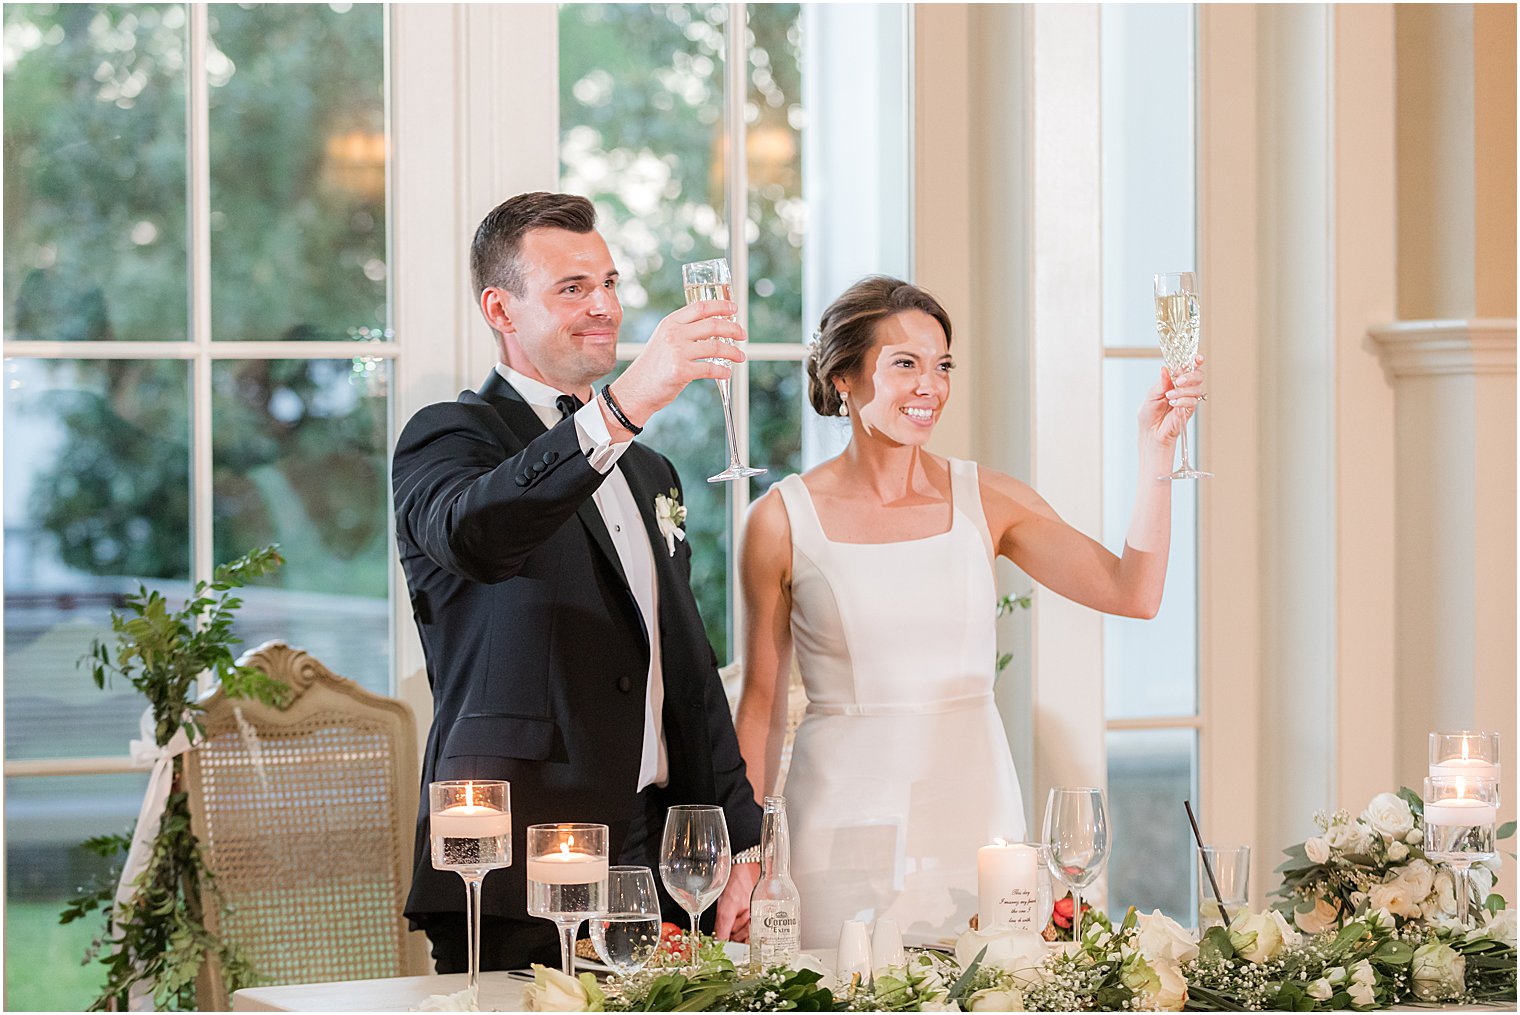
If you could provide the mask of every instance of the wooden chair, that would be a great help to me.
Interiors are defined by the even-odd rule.
[[[208,897],[206,925],[240,948],[262,983],[277,985],[424,974],[429,971],[426,941],[421,933],[409,933],[401,910],[410,885],[419,787],[419,759],[412,711],[402,702],[378,696],[339,676],[307,653],[273,640],[240,659],[289,684],[293,695],[284,710],[226,697],[219,688],[206,702],[205,740],[187,755],[186,773],[193,827],[214,878],[213,891],[228,908],[223,916]],[[227,1010],[230,1002],[219,971],[207,968],[197,986],[202,1010]]]

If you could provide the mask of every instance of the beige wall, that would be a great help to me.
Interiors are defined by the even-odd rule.
[[[1516,7],[1509,4],[1475,5],[1474,26],[1475,182],[1474,186],[1475,318],[1516,316]]]

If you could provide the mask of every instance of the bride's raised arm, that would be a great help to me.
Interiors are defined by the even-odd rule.
[[[735,725],[741,752],[758,801],[773,791],[778,775],[786,721],[792,646],[790,619],[791,602],[790,591],[791,536],[788,519],[778,491],[773,489],[756,501],[749,512],[743,532],[740,557],[740,584],[744,607],[745,648],[743,662],[743,688]]]
[[[1029,485],[991,470],[980,470],[983,501],[989,528],[999,554],[1008,557],[1037,582],[1071,600],[1109,614],[1151,619],[1160,608],[1168,558],[1171,526],[1171,472],[1174,445],[1201,392],[1203,371],[1197,368],[1173,380],[1163,368],[1159,382],[1148,392],[1139,414],[1139,471],[1134,509],[1122,556],[1116,556],[1103,545],[1069,525]]]

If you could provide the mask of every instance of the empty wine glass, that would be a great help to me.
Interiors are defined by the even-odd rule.
[[[695,966],[700,939],[700,916],[721,894],[729,879],[732,861],[730,843],[724,813],[720,807],[712,805],[677,805],[669,808],[663,834],[660,865],[661,878],[670,894],[690,916],[692,937],[691,944],[692,961]]]
[[[472,999],[478,1001],[478,982],[481,942],[481,891],[484,878],[490,871],[511,865],[511,823],[509,782],[494,780],[455,780],[434,782],[428,786],[431,859],[434,869],[452,870],[460,874],[466,885],[467,965],[467,988]]]
[[[1160,274],[1154,275],[1155,318],[1159,341],[1166,367],[1173,380],[1193,369],[1199,340],[1199,301],[1195,276],[1190,272]],[[1213,474],[1193,468],[1189,460],[1186,426],[1189,420],[1185,418],[1179,432],[1181,462],[1177,470],[1163,477],[1171,480],[1211,478]]]
[[[724,257],[682,265],[683,287],[687,305],[703,300],[732,300],[732,281],[729,265]],[[742,462],[738,448],[731,403],[731,378],[716,378],[723,412],[729,462],[726,469],[708,478],[708,482],[720,482],[763,474],[766,470],[747,466]],[[712,362],[729,367],[730,361],[713,358]]]
[[[1054,878],[1071,891],[1073,899],[1073,940],[1080,942],[1081,892],[1095,881],[1105,865],[1110,847],[1103,796],[1100,790],[1088,787],[1057,787],[1050,790],[1044,819],[1043,833],[1050,873]]]
[[[605,913],[590,920],[592,943],[603,962],[621,976],[629,976],[643,968],[657,951],[661,935],[661,913],[652,870],[642,866],[614,866],[609,869]]]

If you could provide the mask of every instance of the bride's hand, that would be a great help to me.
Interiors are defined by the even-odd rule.
[[[1170,452],[1181,430],[1205,396],[1203,390],[1204,372],[1202,368],[1203,357],[1199,355],[1194,358],[1194,368],[1174,378],[1162,367],[1159,381],[1148,392],[1139,412],[1139,426],[1142,439]]]
[[[743,863],[732,866],[728,883],[717,902],[714,930],[714,936],[719,940],[731,940],[741,943],[749,941],[749,907],[751,895],[758,877],[759,865],[755,863]]]

